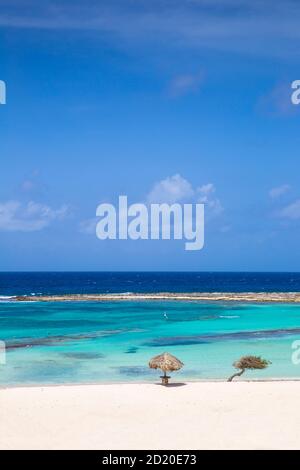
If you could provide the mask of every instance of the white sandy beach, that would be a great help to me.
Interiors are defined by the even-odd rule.
[[[126,384],[37,387],[2,389],[0,393],[0,449],[207,449],[300,449],[300,382],[295,381],[277,382],[189,383],[184,386],[172,386],[167,388],[154,384]]]

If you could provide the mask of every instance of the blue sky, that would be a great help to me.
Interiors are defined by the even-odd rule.
[[[7,105],[0,105],[0,270],[218,270],[299,271],[300,193],[299,177],[300,107],[291,104],[291,82],[300,78],[300,5],[297,1],[203,0],[132,0],[74,1],[0,0],[0,77],[7,85]],[[93,224],[97,205],[102,202],[116,202],[118,195],[127,194],[130,203],[145,201],[155,191],[161,191],[168,186],[180,193],[179,202],[186,202],[205,197],[206,205],[205,247],[200,252],[185,252],[182,241],[101,241],[96,238]]]

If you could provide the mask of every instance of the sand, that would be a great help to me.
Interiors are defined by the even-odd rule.
[[[221,293],[216,292],[210,293],[178,293],[162,292],[160,293],[142,293],[114,294],[77,294],[55,295],[19,296],[11,298],[15,301],[26,302],[51,302],[88,301],[108,302],[121,301],[163,301],[169,300],[176,301],[215,301],[267,303],[300,303],[300,292],[265,292],[253,293],[249,292],[239,293],[229,293],[231,292]]]
[[[173,449],[300,449],[300,382],[294,381],[279,382],[235,382],[231,383],[217,382],[189,383],[183,386],[164,387],[154,384],[123,384],[35,387],[4,389],[0,390],[0,449],[9,449]]]

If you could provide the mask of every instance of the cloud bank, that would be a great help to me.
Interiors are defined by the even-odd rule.
[[[279,55],[285,59],[289,56],[299,60],[298,46],[300,37],[300,4],[297,0],[275,1],[267,0],[228,0],[224,2],[216,0],[105,0],[99,1],[91,0],[84,2],[63,0],[59,2],[52,0],[41,2],[37,0],[17,1],[1,0],[0,27],[11,28],[23,28],[57,30],[91,30],[107,35],[112,35],[118,40],[128,40],[135,44],[142,40],[151,41],[169,41],[166,43],[182,47],[205,48],[262,55]]]
[[[53,222],[57,220],[62,220],[67,216],[69,209],[67,205],[62,205],[59,209],[54,209],[49,206],[31,201],[27,204],[23,204],[18,201],[8,201],[6,202],[0,203],[0,231],[21,232],[28,232],[39,231],[47,227]]]

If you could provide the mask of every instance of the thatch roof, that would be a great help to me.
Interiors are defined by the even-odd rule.
[[[175,371],[181,369],[184,364],[178,359],[174,356],[168,353],[163,353],[163,354],[156,356],[151,359],[149,363],[149,367],[155,369],[160,369],[164,372],[170,372]]]
[[[243,356],[245,357],[241,357],[238,361],[234,362],[233,366],[238,369],[265,369],[270,363],[270,362],[260,357],[256,356]]]

